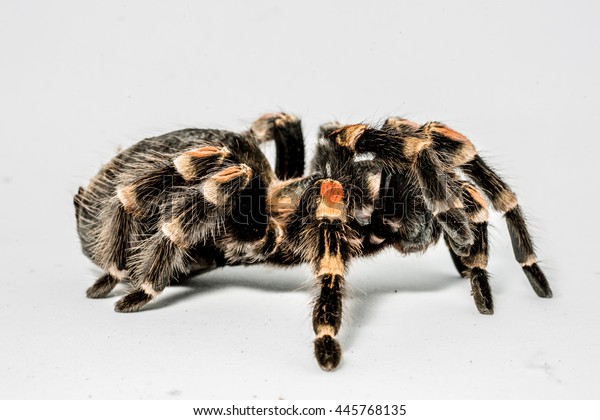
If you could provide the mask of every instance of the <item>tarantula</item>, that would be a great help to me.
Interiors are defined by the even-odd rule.
[[[129,280],[130,291],[115,304],[118,312],[139,311],[172,282],[222,266],[260,263],[281,266],[310,263],[319,292],[313,310],[314,352],[320,367],[332,371],[340,363],[341,349],[335,337],[340,329],[346,270],[352,258],[372,255],[391,245],[403,254],[423,252],[443,237],[459,274],[469,279],[474,303],[481,314],[493,314],[493,301],[486,268],[488,259],[487,209],[485,194],[495,209],[504,213],[515,254],[537,296],[549,298],[553,294],[537,262],[534,248],[515,194],[476,152],[474,146],[465,136],[436,121],[420,125],[402,118],[389,118],[380,126],[326,124],[320,127],[319,141],[310,174],[304,175],[304,143],[300,120],[285,113],[263,115],[246,131],[239,133],[219,130],[187,129],[143,140],[118,154],[74,198],[78,230],[84,254],[106,272],[87,291],[88,298],[104,298],[120,280]],[[258,145],[273,140],[276,146],[276,163],[274,172]]]

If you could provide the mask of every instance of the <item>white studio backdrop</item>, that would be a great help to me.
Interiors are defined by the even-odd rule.
[[[600,292],[596,219],[598,142],[595,127],[600,109],[599,89],[600,6],[595,1],[473,1],[445,2],[389,1],[219,2],[153,1],[135,2],[3,1],[0,5],[0,142],[1,235],[0,250],[0,398],[13,399],[204,399],[305,398],[516,399],[599,398],[600,382],[597,296]],[[310,152],[320,123],[336,119],[344,123],[377,122],[391,115],[402,115],[418,121],[440,120],[466,134],[514,188],[529,219],[542,263],[555,293],[553,300],[537,299],[513,256],[503,219],[492,216],[490,268],[497,313],[490,317],[477,314],[466,282],[458,277],[442,243],[422,256],[403,257],[391,251],[353,264],[348,279],[352,289],[340,338],[345,357],[337,372],[323,373],[312,358],[310,272],[303,267],[286,270],[264,267],[222,269],[166,291],[149,310],[134,314],[116,314],[112,308],[123,288],[102,301],[85,299],[85,290],[100,272],[80,253],[71,198],[117,150],[146,137],[188,127],[243,129],[261,114],[281,110],[302,116]]]

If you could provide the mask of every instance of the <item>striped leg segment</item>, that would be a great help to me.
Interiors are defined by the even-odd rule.
[[[464,204],[464,208],[470,222],[474,238],[472,246],[465,248],[455,243],[451,237],[444,232],[445,240],[449,248],[452,259],[461,276],[470,278],[471,292],[477,308],[481,314],[493,314],[493,302],[491,290],[488,279],[488,274],[486,270],[488,261],[488,217],[487,204],[477,189],[466,181],[461,184],[462,191],[461,200]]]
[[[126,211],[122,204],[115,196],[110,202],[105,213],[101,216],[107,219],[102,223],[102,228],[96,242],[93,247],[93,259],[108,273],[101,277],[86,291],[86,295],[90,298],[101,298],[106,296],[124,276],[127,265],[128,250],[132,234],[134,221],[131,216]]]
[[[140,229],[140,218],[149,217],[157,217],[155,213],[159,211],[157,193],[171,186],[164,183],[174,184],[173,178],[178,175],[171,164],[157,159],[148,161],[129,174],[121,176],[114,196],[101,216],[107,219],[101,223],[102,229],[93,250],[95,259],[108,273],[97,280],[86,292],[87,296],[91,298],[101,298],[106,296],[128,273],[131,263],[132,251]]]
[[[169,283],[172,278],[186,270],[186,250],[177,245],[160,230],[152,237],[144,242],[142,252],[136,258],[140,260],[135,266],[133,280],[136,285],[131,292],[116,303],[115,308],[116,312],[135,312],[141,310],[143,306],[159,295]]]
[[[313,326],[316,337],[314,344],[315,356],[321,368],[328,371],[336,368],[340,362],[342,353],[339,345],[335,338],[341,326],[343,300],[345,285],[344,274],[346,263],[354,251],[349,244],[355,239],[344,223],[346,216],[343,204],[344,190],[339,182],[332,180],[326,180],[320,183],[320,197],[321,203],[316,210],[316,214],[318,221],[318,245],[317,256],[314,266],[317,283],[320,288],[320,293],[315,302],[313,314]]]
[[[517,206],[505,213],[505,217],[509,232],[515,257],[522,267],[534,291],[539,297],[548,298],[552,298],[552,291],[544,274],[537,264],[537,258],[535,254],[533,244],[525,223],[525,219],[519,206]]]
[[[313,314],[313,327],[317,337],[314,343],[314,353],[317,360],[322,369],[329,371],[337,367],[341,359],[342,352],[338,343],[335,338],[339,330],[341,324],[342,310],[342,303],[344,284],[344,279],[341,275],[335,274],[324,274],[318,277],[317,281],[321,289],[320,294],[315,303]]]
[[[129,235],[129,231],[131,220],[130,216],[125,210],[121,202],[114,197],[109,204],[106,214],[106,219],[103,224],[102,230],[94,249],[95,259],[100,262],[101,266],[108,271],[110,267],[115,266],[118,270],[122,270],[126,268],[126,252],[128,247]]]
[[[537,264],[537,259],[531,237],[528,231],[523,213],[520,208],[516,196],[505,182],[490,168],[480,156],[476,155],[474,159],[462,166],[464,171],[486,194],[490,199],[495,209],[504,213],[510,236],[516,260],[520,263],[534,291],[539,297],[548,298],[552,297],[552,292],[546,277]]]
[[[493,301],[491,289],[488,280],[487,266],[488,258],[488,226],[487,222],[476,223],[474,230],[475,234],[475,241],[468,256],[466,257],[461,257],[462,262],[468,269],[468,274],[471,285],[471,293],[478,311],[483,314],[493,314]]]

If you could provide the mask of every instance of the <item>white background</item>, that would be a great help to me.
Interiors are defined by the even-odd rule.
[[[0,5],[0,235],[0,398],[102,399],[129,398],[242,399],[437,398],[600,398],[600,371],[598,225],[598,148],[600,8],[596,1],[377,2],[177,1],[114,2],[4,1]],[[338,371],[321,372],[313,358],[310,319],[311,281],[307,268],[283,270],[263,267],[224,269],[170,289],[140,314],[117,314],[112,309],[123,288],[102,300],[85,299],[85,290],[100,273],[79,251],[71,198],[119,148],[145,137],[187,127],[214,127],[241,130],[263,113],[281,109],[303,117],[306,139],[313,144],[317,126],[327,120],[378,122],[390,115],[403,115],[418,121],[441,120],[469,136],[513,186],[528,217],[555,297],[547,301],[536,297],[514,258],[502,218],[492,217],[490,270],[496,301],[496,315],[478,315],[469,293],[468,282],[458,277],[442,243],[422,256],[403,257],[392,252],[354,263],[347,279],[353,288],[340,338],[345,354]]]

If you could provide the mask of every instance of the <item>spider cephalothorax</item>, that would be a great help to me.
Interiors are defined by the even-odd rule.
[[[540,268],[515,194],[479,156],[469,139],[440,123],[417,124],[401,118],[389,118],[382,126],[325,124],[320,129],[318,145],[309,175],[304,175],[304,143],[299,119],[287,114],[277,113],[263,116],[246,132],[191,129],[178,131],[142,141],[116,155],[75,198],[77,226],[84,253],[106,272],[86,293],[91,298],[105,297],[120,280],[128,279],[131,291],[117,302],[115,309],[120,312],[139,311],[173,281],[222,266],[259,263],[285,266],[306,263],[312,267],[319,292],[314,305],[315,355],[320,366],[329,371],[338,365],[342,354],[336,339],[341,323],[346,269],[353,258],[371,255],[391,245],[404,254],[424,251],[443,236],[455,266],[463,277],[469,278],[476,307],[483,314],[493,314],[493,302],[487,274],[488,244],[487,229],[488,211],[484,193],[497,211],[504,212],[516,258],[539,297],[552,297],[552,292]],[[274,172],[258,145],[274,139],[276,146],[276,166]]]

